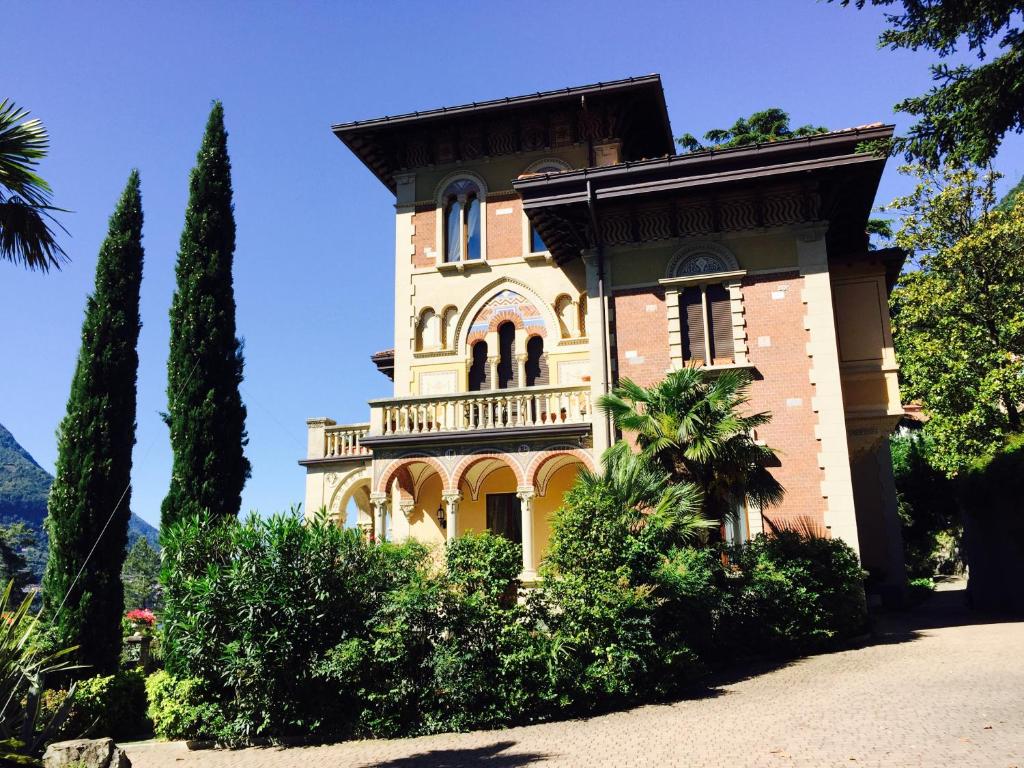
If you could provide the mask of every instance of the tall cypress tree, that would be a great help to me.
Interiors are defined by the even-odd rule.
[[[140,330],[139,299],[144,253],[141,240],[143,219],[138,171],[133,170],[110,221],[108,234],[101,247],[97,264],[95,291],[87,300],[81,347],[75,368],[66,415],[59,428],[56,474],[48,500],[49,557],[43,581],[44,610],[52,621],[59,643],[79,646],[78,659],[101,675],[115,672],[120,662],[123,589],[120,576],[125,554],[130,514],[132,451],[135,440],[136,415],[137,343]]]
[[[251,468],[243,452],[247,439],[245,427],[246,411],[238,390],[243,376],[242,344],[236,336],[235,305],[232,278],[235,237],[230,166],[222,103],[214,102],[195,165],[190,177],[190,192],[176,268],[177,286],[171,306],[171,337],[168,364],[168,422],[173,452],[173,469],[169,492],[162,505],[161,531],[185,517],[205,511],[217,516],[237,516],[241,501],[241,492]]]

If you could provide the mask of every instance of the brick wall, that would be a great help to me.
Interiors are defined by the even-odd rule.
[[[747,277],[742,284],[749,359],[761,376],[751,387],[751,406],[756,411],[770,411],[773,417],[770,423],[758,431],[758,436],[779,453],[780,466],[771,470],[787,491],[781,507],[768,511],[767,515],[777,522],[806,523],[821,526],[824,520],[825,501],[821,493],[821,483],[825,475],[818,465],[819,444],[815,438],[816,414],[812,411],[813,386],[809,381],[810,359],[805,348],[810,337],[803,323],[805,309],[801,300],[802,278],[795,273]]]
[[[617,378],[628,378],[643,386],[648,386],[663,378],[670,367],[667,314],[664,290],[659,287],[652,287],[614,292],[612,300],[614,315],[614,342],[612,352]]]
[[[418,207],[412,217],[414,228],[415,228],[413,238],[414,252],[412,262],[414,267],[425,267],[434,266],[437,260],[432,256],[427,256],[426,248],[434,249],[436,243],[435,230],[436,208],[425,206],[421,208]]]
[[[759,373],[751,388],[751,408],[755,411],[771,411],[772,422],[759,430],[758,437],[779,452],[779,465],[770,469],[787,491],[781,506],[766,513],[778,523],[823,525],[825,501],[821,494],[822,471],[818,465],[819,445],[815,438],[816,415],[811,408],[814,388],[809,381],[810,360],[807,355],[808,332],[804,328],[804,307],[801,300],[801,277],[795,272],[745,278],[742,287],[749,359]],[[618,378],[629,378],[647,387],[663,378],[670,367],[667,318],[664,290],[651,287],[616,292],[613,297],[615,338],[612,352]]]
[[[519,257],[523,252],[522,219],[522,203],[520,199],[514,195],[500,194],[488,196],[486,205],[487,237],[487,259],[491,261]],[[498,213],[501,211],[511,211],[506,213]]]

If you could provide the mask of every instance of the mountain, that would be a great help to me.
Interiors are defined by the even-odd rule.
[[[40,578],[45,564],[46,540],[42,525],[47,513],[47,496],[53,477],[41,467],[4,426],[0,423],[0,524],[8,524],[20,521],[29,526],[40,538],[39,553],[28,553],[34,574]],[[129,524],[128,539],[129,549],[139,537],[145,537],[154,548],[158,548],[158,530],[132,512]]]

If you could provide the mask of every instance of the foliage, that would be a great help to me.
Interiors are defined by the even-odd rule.
[[[959,539],[959,512],[956,500],[956,484],[941,471],[932,466],[930,462],[933,452],[932,440],[925,434],[916,433],[911,435],[894,435],[890,440],[893,469],[897,493],[898,512],[901,520],[905,563],[910,577],[929,577],[938,571],[939,565],[940,536],[946,532]]]
[[[14,582],[14,590],[19,593],[24,592],[33,582],[30,564],[26,553],[31,552],[37,545],[35,533],[24,522],[17,522],[7,525],[0,525],[0,583]]]
[[[788,139],[814,135],[827,132],[828,128],[807,124],[791,130],[789,113],[777,107],[771,107],[754,113],[748,118],[738,118],[730,128],[711,129],[703,136],[708,145],[702,144],[693,134],[687,133],[675,141],[689,152],[697,152],[709,149],[721,149],[774,142]]]
[[[745,545],[730,552],[729,558],[736,571],[730,582],[731,603],[724,614],[720,642],[731,646],[736,653],[788,655],[821,648],[834,639],[854,636],[866,628],[867,612],[863,581],[864,575],[855,552],[842,540],[802,536],[789,530],[769,537],[761,534]]]
[[[895,237],[896,244],[910,253],[915,270],[903,273],[892,296],[894,342],[900,362],[904,401],[920,400],[930,417],[924,430],[934,442],[933,464],[951,475],[998,446],[1007,434],[1022,430],[1020,404],[1024,399],[1024,200],[1007,211],[994,210],[996,174],[971,167],[946,166],[935,174],[917,166],[903,169],[918,179],[916,190],[886,207],[904,211],[903,223]]]
[[[770,421],[770,413],[745,414],[751,380],[746,373],[727,371],[712,376],[695,366],[670,373],[655,385],[645,389],[627,378],[598,401],[598,407],[611,414],[618,428],[634,435],[642,453],[660,464],[674,481],[693,483],[703,495],[704,517],[719,521],[729,519],[746,499],[764,508],[780,502],[785,491],[765,466],[776,459],[774,450],[755,441],[752,435],[756,429]]]
[[[129,608],[137,608],[158,609],[160,600],[159,578],[160,570],[159,554],[150,545],[147,539],[140,537],[127,553],[121,573],[121,578],[124,589],[124,605]]]
[[[994,157],[1005,134],[1009,131],[1021,132],[1024,127],[1024,111],[1021,107],[1024,90],[1024,38],[1019,27],[1021,4],[1012,0],[976,0],[968,3],[961,0],[901,0],[902,12],[885,13],[889,28],[879,36],[879,45],[890,49],[931,50],[944,60],[965,48],[984,62],[993,47],[1000,53],[986,63],[975,66],[940,63],[931,65],[932,77],[936,84],[925,95],[904,99],[894,108],[919,118],[906,135],[893,140],[893,151],[936,168],[944,159],[985,164]],[[854,5],[860,9],[867,3],[888,8],[896,4],[896,0],[839,0],[843,6]]]
[[[43,581],[44,608],[58,645],[78,645],[77,658],[102,674],[117,671],[120,654],[120,620],[123,609],[123,590],[120,577],[130,516],[132,451],[135,440],[136,386],[138,363],[137,342],[140,329],[139,298],[143,264],[141,196],[138,173],[133,170],[114,212],[97,261],[95,292],[88,298],[80,348],[65,417],[59,429],[56,477],[50,490],[48,526],[50,553]]]
[[[59,210],[51,204],[52,190],[48,183],[35,172],[39,161],[47,155],[49,148],[49,135],[40,120],[28,118],[28,111],[18,107],[8,98],[0,101],[0,258],[46,272],[52,267],[58,268],[67,257],[57,241],[52,226],[61,227],[52,214]]]
[[[41,765],[40,758],[45,747],[60,731],[67,717],[70,704],[56,708],[50,713],[40,711],[46,676],[73,670],[67,659],[73,648],[49,653],[38,648],[42,626],[38,616],[31,613],[32,596],[27,596],[17,605],[12,602],[13,583],[9,581],[0,596],[0,645],[0,765]]]
[[[251,471],[243,452],[247,439],[245,427],[246,410],[238,390],[243,376],[242,342],[236,337],[235,303],[232,279],[235,240],[230,163],[222,103],[214,102],[190,181],[189,198],[176,267],[177,283],[170,312],[171,336],[168,363],[168,413],[164,416],[170,430],[173,459],[171,484],[161,508],[161,530],[184,518],[206,511],[218,516],[237,517],[243,487]]]
[[[1019,510],[1024,493],[1024,434],[1010,435],[1003,444],[990,454],[975,460],[967,469],[961,481],[960,493],[964,505],[969,514],[987,516],[1002,510]]]
[[[174,740],[181,739],[201,739],[212,740],[225,729],[220,709],[204,694],[202,681],[197,678],[176,678],[162,669],[149,676],[144,683],[148,702],[147,715],[152,724],[154,733],[158,738]]]
[[[69,707],[67,719],[55,735],[54,740],[111,737],[116,741],[140,738],[151,733],[151,725],[146,715],[147,701],[144,677],[140,669],[121,671],[115,675],[93,677],[78,681],[73,690],[55,689],[46,691],[43,698],[43,709],[48,712],[55,712],[62,707]]]

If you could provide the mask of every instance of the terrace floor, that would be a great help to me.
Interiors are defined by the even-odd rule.
[[[126,746],[134,768],[248,767],[266,768],[430,768],[550,766],[664,766],[789,768],[795,766],[945,766],[997,768],[1024,768],[1024,622],[972,613],[962,608],[962,584],[952,583],[913,612],[880,616],[874,639],[863,647],[801,659],[788,664],[754,668],[712,680],[687,698],[668,704],[647,706],[591,718],[493,731],[405,739],[349,742],[331,746],[188,751],[183,744],[146,742]]]

